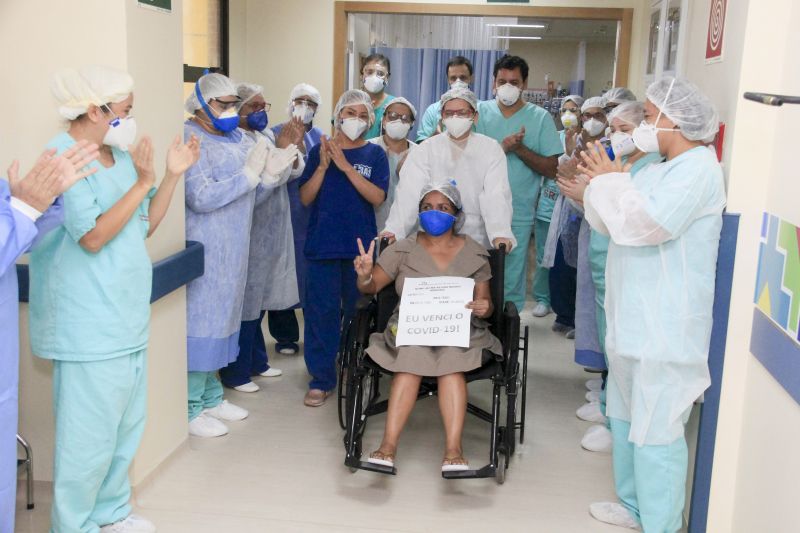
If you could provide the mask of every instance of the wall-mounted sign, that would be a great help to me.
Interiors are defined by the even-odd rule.
[[[706,54],[705,57],[706,63],[712,63],[721,61],[723,57],[723,43],[725,24],[727,0],[712,0],[710,10],[707,40]]]
[[[137,0],[140,7],[151,9],[158,11],[167,13],[171,13],[172,7],[171,9],[172,0]]]

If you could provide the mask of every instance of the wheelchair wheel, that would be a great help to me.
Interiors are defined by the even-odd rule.
[[[342,340],[337,360],[337,408],[340,427],[346,430],[345,413],[346,384],[348,377],[348,369],[350,365],[350,358],[355,347],[354,345],[355,327],[353,322],[349,322],[343,330]]]
[[[528,326],[525,326],[522,341],[522,345],[521,349],[522,353],[521,390],[519,395],[520,399],[520,420],[518,425],[519,429],[519,442],[521,445],[524,441],[526,414],[527,377],[528,371],[528,357],[529,335],[529,330]]]
[[[496,463],[495,478],[497,483],[501,485],[505,482],[507,466],[507,453],[505,447],[500,447],[498,450],[497,465]]]

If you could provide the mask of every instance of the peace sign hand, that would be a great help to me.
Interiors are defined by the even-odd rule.
[[[355,270],[358,276],[364,278],[368,278],[372,275],[373,267],[373,257],[375,242],[373,239],[370,243],[369,249],[365,251],[363,244],[359,237],[357,240],[360,255],[354,259],[354,264]]]

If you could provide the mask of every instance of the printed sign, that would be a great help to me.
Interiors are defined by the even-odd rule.
[[[403,287],[396,340],[396,346],[446,346],[469,347],[471,310],[464,306],[473,299],[474,280],[469,278],[455,277],[428,277],[426,278],[406,278]]]
[[[722,61],[723,43],[727,3],[727,0],[712,0],[710,10],[706,52],[706,63],[712,63]]]

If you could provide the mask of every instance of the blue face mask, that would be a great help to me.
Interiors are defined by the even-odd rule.
[[[419,213],[419,219],[421,228],[427,233],[434,236],[438,236],[443,234],[452,228],[456,220],[456,217],[448,213],[436,210],[430,210]]]
[[[198,98],[202,108],[208,117],[210,118],[215,129],[225,133],[230,132],[237,128],[239,123],[239,116],[234,112],[227,117],[224,112],[219,118],[214,114],[203,97],[199,88],[199,84],[196,83],[195,88],[196,97]]]
[[[267,127],[268,123],[268,116],[265,110],[261,110],[247,115],[246,119],[248,127],[254,130],[259,131],[263,131]]]

